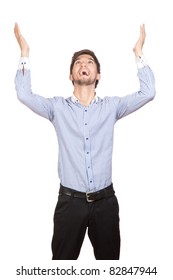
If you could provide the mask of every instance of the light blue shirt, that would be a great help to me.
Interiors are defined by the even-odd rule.
[[[31,87],[31,82],[30,71],[27,66],[27,62],[22,59],[19,64],[19,68],[16,74],[15,81],[17,95],[19,100],[37,114],[49,120],[54,126],[57,136],[59,146],[58,169],[59,178],[62,185],[82,192],[95,191],[105,188],[112,183],[112,160],[113,144],[114,126],[117,121],[123,117],[137,110],[155,97],[155,85],[153,72],[147,64],[141,60],[137,62],[138,64],[138,75],[140,86],[139,91],[123,97],[114,96],[101,98],[97,96],[88,107],[81,105],[80,102],[73,97],[65,98],[56,96],[51,98],[47,98],[33,93]],[[25,63],[26,66],[24,76],[21,69]]]

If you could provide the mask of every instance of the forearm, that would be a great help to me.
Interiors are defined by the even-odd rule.
[[[138,69],[138,76],[140,85],[140,89],[138,93],[141,96],[148,99],[148,101],[152,100],[155,96],[156,93],[155,88],[155,79],[154,74],[150,67],[147,65],[144,67],[142,67]]]
[[[127,103],[127,108],[126,113],[125,115],[133,112],[139,109],[149,102],[154,99],[156,93],[155,88],[155,80],[153,72],[149,66],[147,64],[146,66],[139,68],[137,73],[139,80],[139,85],[140,87],[138,91],[128,96],[126,101]]]

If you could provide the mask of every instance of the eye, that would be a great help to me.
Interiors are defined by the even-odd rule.
[[[81,62],[78,60],[77,60],[75,61],[75,65],[77,65]]]
[[[94,64],[94,61],[93,60],[89,60],[88,63],[90,64]]]

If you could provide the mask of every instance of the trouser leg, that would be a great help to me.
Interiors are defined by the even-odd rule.
[[[56,205],[54,216],[54,231],[52,241],[52,260],[75,260],[78,258],[80,251],[84,238],[88,222],[87,216],[88,212],[88,206],[87,202],[83,199],[74,198],[66,195],[59,195],[57,206]]]
[[[94,249],[95,258],[98,260],[119,260],[120,250],[120,241],[119,218],[119,207],[118,202],[116,196],[112,196],[112,197],[94,202],[92,205],[90,216],[89,226],[88,230],[88,234]]]

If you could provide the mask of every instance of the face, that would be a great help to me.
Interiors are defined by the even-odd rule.
[[[72,74],[70,74],[70,80],[79,85],[95,85],[96,80],[99,80],[100,78],[100,74],[98,74],[97,70],[97,66],[92,56],[85,54],[83,54],[78,57],[75,62],[72,70]]]

